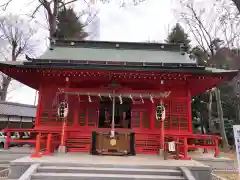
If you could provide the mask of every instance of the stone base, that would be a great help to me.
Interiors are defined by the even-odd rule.
[[[223,170],[228,171],[237,170],[234,165],[234,160],[229,159],[225,158],[193,158],[193,160],[195,160],[207,166],[209,166],[213,169],[211,170]]]
[[[159,149],[158,155],[161,157],[164,157],[164,149]]]
[[[67,152],[66,147],[67,146],[59,146],[58,151],[58,153],[66,153]]]

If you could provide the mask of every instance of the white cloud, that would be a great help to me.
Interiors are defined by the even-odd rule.
[[[171,7],[174,1],[170,1],[150,0],[152,1],[147,1],[137,6],[132,6],[125,8],[119,8],[118,6],[110,4],[110,5],[102,7],[99,15],[101,20],[100,25],[101,23],[101,40],[118,41],[136,41],[157,40],[161,40],[165,39],[167,33],[166,31],[169,24],[173,22],[174,18]]]

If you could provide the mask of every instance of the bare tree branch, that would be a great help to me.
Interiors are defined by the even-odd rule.
[[[31,16],[33,18],[35,18],[35,15],[39,10],[42,6],[42,4],[39,4],[35,9]]]
[[[67,2],[61,2],[62,5],[58,7],[60,8],[60,9],[65,7],[70,4],[75,2],[79,0],[71,0]],[[84,1],[87,3],[85,0]]]
[[[20,56],[24,53],[32,52],[30,51],[33,50],[36,45],[34,44],[35,40],[34,41],[33,37],[36,32],[36,30],[29,26],[29,22],[21,18],[21,17],[9,14],[4,16],[0,17],[0,28],[1,40],[4,44],[2,48],[0,48],[0,56],[1,56],[7,61],[17,61]],[[0,100],[6,100],[8,89],[9,86],[12,79],[4,74],[2,74],[0,88]]]
[[[234,11],[232,7],[222,3],[226,2],[223,0],[220,2],[223,4],[218,4],[216,3],[212,6],[208,4],[208,10],[204,7],[199,6],[199,4],[194,4],[194,1],[190,0],[185,1],[181,0],[178,18],[184,23],[190,31],[192,35],[197,43],[197,45],[201,47],[204,52],[208,52],[210,56],[214,55],[216,50],[214,49],[216,44],[216,39],[219,39],[218,44],[220,39],[223,40],[221,46],[225,46],[229,48],[235,46],[237,42],[237,39],[240,35],[239,17],[233,14]]]
[[[0,6],[4,11],[6,10],[8,6],[13,0],[8,0],[7,2],[1,5]]]

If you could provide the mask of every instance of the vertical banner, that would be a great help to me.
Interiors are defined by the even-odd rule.
[[[234,136],[235,142],[236,152],[237,156],[238,168],[240,171],[240,125],[233,125]]]

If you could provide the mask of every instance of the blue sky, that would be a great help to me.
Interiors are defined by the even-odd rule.
[[[100,40],[119,41],[158,41],[162,42],[166,37],[168,32],[171,28],[176,22],[173,14],[173,10],[176,5],[173,0],[148,0],[137,6],[130,5],[124,8],[120,8],[117,4],[112,3],[105,5],[98,5],[99,10],[100,26]],[[21,86],[9,94],[9,100],[11,101],[29,104],[33,104],[34,101],[35,91],[25,86]],[[15,3],[10,6],[8,10],[10,12],[24,14],[32,9],[36,5],[33,3],[30,5],[28,4],[29,0],[15,0]],[[43,13],[37,15],[39,21],[43,21]],[[76,4],[74,8],[78,7],[79,4]],[[43,35],[47,32],[43,30]]]

